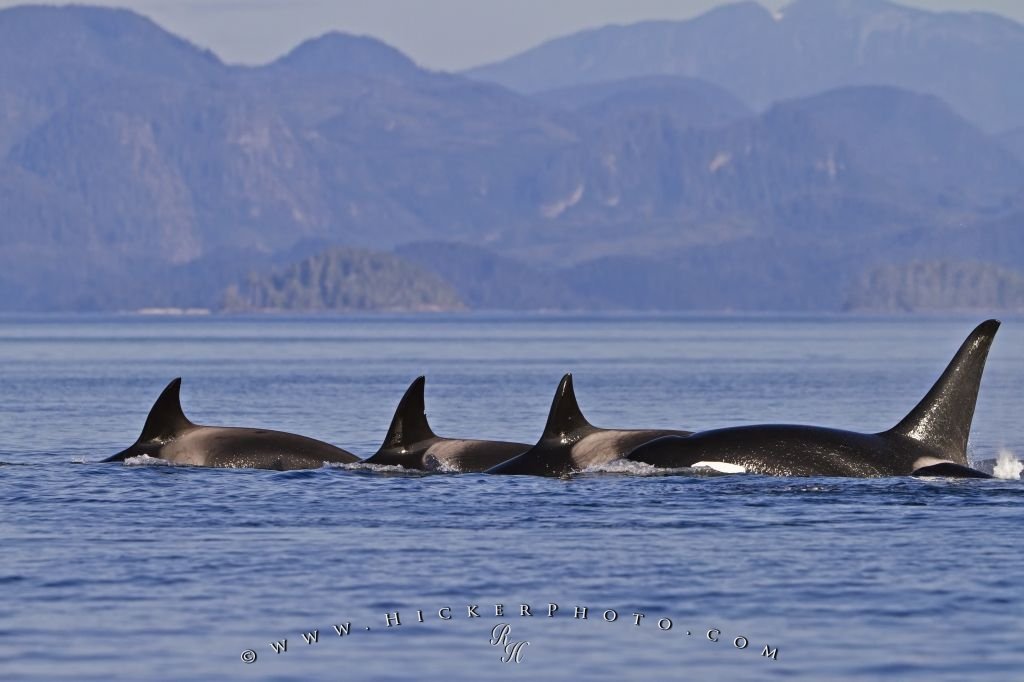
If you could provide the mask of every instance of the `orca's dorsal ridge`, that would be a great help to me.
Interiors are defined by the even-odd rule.
[[[400,401],[393,418],[381,449],[401,449],[418,442],[436,437],[429,424],[425,412],[425,376],[419,376],[412,382]]]
[[[584,416],[578,404],[574,391],[572,373],[567,373],[562,378],[554,396],[541,440],[550,440],[569,441],[574,440],[580,430],[586,428],[593,428]]]
[[[951,478],[978,478],[991,479],[993,476],[981,471],[965,466],[948,462],[940,462],[916,469],[910,474],[917,477],[928,476]]]
[[[967,446],[981,380],[991,345],[1000,326],[1000,321],[992,319],[982,323],[969,335],[943,373],[923,399],[901,422],[888,432],[910,438],[931,448],[953,463],[968,466]]]
[[[180,402],[180,395],[181,377],[173,379],[160,395],[152,407],[147,418],[142,432],[139,438],[139,442],[167,441],[186,430],[195,426],[184,414]]]

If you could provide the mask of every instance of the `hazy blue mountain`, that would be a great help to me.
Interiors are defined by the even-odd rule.
[[[1008,137],[989,137],[937,98],[890,87],[848,87],[778,103],[755,116],[720,88],[681,78],[631,79],[531,97],[463,77],[422,70],[398,52],[372,39],[334,34],[304,44],[272,65],[232,68],[129,12],[90,8],[0,11],[0,33],[11,37],[35,31],[34,45],[0,41],[0,74],[20,63],[17,78],[0,81],[0,141],[0,309],[128,309],[153,306],[219,306],[224,287],[340,247],[393,251],[442,278],[468,306],[495,308],[766,308],[838,309],[848,288],[868,267],[917,260],[974,260],[1024,270],[1024,163],[1009,152]],[[289,299],[266,287],[259,300],[309,305],[310,291]],[[67,63],[48,30],[59,36],[74,36],[74,64]],[[30,64],[17,49],[36,50]]]
[[[740,87],[733,89],[725,85],[724,74],[738,74],[755,64],[764,51],[763,44],[766,38],[775,35],[773,18],[767,10],[752,1],[716,8],[695,19],[683,22],[649,21],[627,26],[612,25],[553,40],[503,61],[469,70],[466,75],[499,83],[521,92],[538,92],[588,83],[619,80],[637,76],[672,75],[702,78],[723,86],[743,96],[759,78],[769,76],[768,64],[740,79],[733,79]]]
[[[865,86],[846,88],[778,105],[768,116],[801,116],[808,126],[808,132],[837,142],[849,153],[851,163],[866,169],[890,186],[907,191],[923,191],[945,204],[957,203],[961,198],[987,205],[1007,201],[1024,185],[1024,165],[1004,148],[1003,143],[979,131],[936,97],[920,95],[894,88]]]
[[[1024,89],[1014,85],[1024,81],[1024,26],[998,16],[982,13],[939,13],[905,7],[882,0],[796,0],[776,15],[752,1],[717,8],[689,21],[656,21],[594,29],[551,41],[506,60],[467,71],[468,75],[525,92],[537,92],[583,84],[649,75],[677,75],[706,79],[727,89],[760,109],[772,102],[851,85],[890,85],[936,95],[950,103],[956,111],[991,132],[1024,125]]]
[[[1020,160],[1024,163],[1024,126],[1002,134],[999,138],[1003,145]]]
[[[252,273],[243,281],[229,287],[224,296],[223,308],[232,312],[267,311],[334,312],[363,311],[445,311],[460,310],[465,307],[453,288],[439,276],[392,254],[345,248],[335,248],[265,274]]]
[[[971,262],[943,262],[939,261],[880,266],[865,272],[849,293],[845,306],[849,310],[880,312],[963,311],[987,310],[1024,312],[1024,276],[1021,272],[983,263]]]
[[[523,227],[496,242],[503,248],[537,254],[538,244],[554,243],[563,262],[606,256],[663,254],[669,249],[729,243],[735,240],[796,233],[828,243],[845,244],[873,233],[891,241],[918,227],[936,229],[950,222],[965,223],[963,210],[984,221],[1022,204],[1024,165],[935,98],[889,88],[853,88],[779,104],[762,115],[710,130],[678,130],[669,118],[653,114],[612,121],[551,158],[529,181],[537,187],[543,220]]]
[[[80,98],[91,96],[98,92],[123,87],[126,82],[212,82],[224,72],[223,64],[210,52],[201,50],[181,39],[168,33],[146,18],[125,10],[102,10],[85,7],[16,6],[0,12],[0,156],[18,136],[43,121],[55,111]]]
[[[81,81],[85,74],[94,73],[105,80],[117,75],[130,74],[177,79],[206,78],[224,67],[211,51],[201,49],[166,31],[150,20],[129,10],[107,9],[73,5],[60,6],[24,5],[4,9],[0,15],[0,37],[5,57],[3,64],[5,75],[28,80],[26,71],[36,76],[62,77],[66,85],[84,89]],[[70,69],[72,73],[52,74],[54,66]]]
[[[940,229],[919,229],[912,242],[918,244],[915,255],[908,252],[903,261],[928,259],[953,261],[962,260],[989,263],[1024,272],[1024,211],[1000,215],[987,221],[949,222]]]
[[[713,202],[702,207],[705,219],[688,219],[680,211],[677,225],[665,231],[653,224],[645,235],[622,225],[623,239],[612,249],[580,262],[565,273],[572,289],[617,307],[648,309],[837,309],[845,303],[850,290],[868,267],[914,259],[984,259],[1014,267],[1024,267],[1024,215],[1007,211],[1020,210],[1024,168],[996,142],[953,113],[936,98],[882,87],[844,89],[777,105],[759,117],[692,137],[669,166],[677,171],[692,160],[690,172],[672,181],[696,196],[687,206],[698,207],[699,197]],[[665,176],[641,174],[638,185],[648,186]],[[957,207],[974,206],[969,220]]]
[[[697,79],[674,76],[642,76],[634,78],[574,86],[538,93],[536,98],[556,106],[583,114],[589,119],[603,122],[611,119],[654,113],[670,117],[674,126],[683,129],[690,127],[704,128],[718,126],[751,116],[754,112],[733,94],[713,84]]]
[[[395,253],[402,258],[440,275],[455,288],[461,299],[469,308],[487,310],[565,310],[601,308],[607,306],[603,300],[576,291],[561,273],[532,267],[520,261],[499,255],[480,247],[467,244],[439,242],[420,242],[399,247]]]
[[[817,250],[800,239],[779,240],[748,238],[735,240],[726,245],[707,245],[680,250],[661,256],[607,256],[582,263],[567,269],[564,275],[571,287],[582,294],[605,300],[608,307],[633,310],[834,310],[841,302],[849,277],[849,263],[830,249]]]
[[[24,10],[0,10],[0,29],[8,36],[36,33],[36,54],[27,61],[19,41],[0,42],[0,71],[20,64],[17,79],[0,81],[0,101],[15,103],[0,123],[0,137],[9,147],[0,151],[1,192],[11,196],[0,224],[0,280],[7,308],[59,307],[64,308],[150,305],[149,297],[161,298],[161,305],[205,300],[250,266],[270,263],[299,243],[342,244],[384,247],[436,235],[430,205],[453,208],[448,228],[470,220],[451,193],[462,194],[465,175],[476,176],[482,162],[466,149],[483,148],[483,165],[498,165],[490,158],[532,136],[565,135],[542,106],[494,86],[422,71],[390,49],[356,37],[349,52],[342,49],[346,36],[332,35],[263,69],[231,68],[130,12],[91,8]],[[65,58],[55,46],[53,60],[38,46],[58,42],[47,35],[47,21],[80,52],[64,83]],[[359,73],[310,67],[316,53],[330,60],[340,54],[362,54]],[[135,57],[131,51],[140,40],[165,59]],[[192,288],[165,281],[187,267]],[[20,116],[25,100],[47,104],[31,116]],[[395,68],[403,68],[408,81],[395,82]],[[213,270],[207,277],[193,271],[205,263]],[[86,38],[67,37],[68,24]],[[382,57],[379,73],[371,67],[374,56]],[[170,291],[186,300],[164,300]]]
[[[379,76],[384,75],[396,77],[420,77],[421,71],[411,59],[398,50],[377,39],[367,36],[355,36],[338,32],[332,32],[302,43],[272,64],[273,68],[289,70],[319,77],[345,75],[360,75],[369,72]]]

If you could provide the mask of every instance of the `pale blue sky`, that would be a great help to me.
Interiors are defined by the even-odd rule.
[[[724,0],[97,0],[87,3],[131,8],[150,17],[170,30],[212,50],[227,62],[260,63],[272,60],[304,40],[333,29],[375,36],[401,49],[421,64],[436,69],[460,69],[509,56],[553,37],[611,23],[629,23],[650,19],[685,19],[728,1]],[[936,10],[981,10],[995,12],[1024,22],[1024,0],[903,0],[905,4]],[[762,4],[774,9],[786,4],[785,0],[762,0]],[[0,0],[0,8],[24,3]]]

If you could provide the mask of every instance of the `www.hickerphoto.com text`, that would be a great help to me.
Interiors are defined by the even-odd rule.
[[[759,651],[761,657],[774,661],[778,660],[779,648],[767,643],[753,647],[748,636],[725,633],[717,627],[682,628],[669,617],[652,615],[639,611],[611,609],[596,609],[586,606],[561,607],[556,603],[550,602],[539,608],[527,603],[511,605],[498,603],[488,606],[473,604],[458,607],[446,606],[431,610],[417,609],[387,611],[369,625],[355,627],[351,621],[331,625],[329,631],[338,637],[352,636],[361,631],[368,632],[374,629],[393,630],[431,621],[451,621],[457,618],[471,619],[492,617],[497,619],[528,618],[587,620],[598,620],[608,623],[626,623],[630,626],[665,633],[671,632],[706,643],[717,644],[727,641],[733,649],[743,651]],[[514,656],[510,660],[521,661],[524,642],[508,642],[510,627],[505,621],[488,631],[488,644],[495,646],[498,641],[504,648],[512,647]],[[270,642],[266,648],[276,655],[286,654],[290,650],[288,637]],[[320,643],[320,629],[311,629],[300,634],[302,645],[312,646]],[[255,663],[259,658],[256,649],[247,649],[240,657],[245,664]]]

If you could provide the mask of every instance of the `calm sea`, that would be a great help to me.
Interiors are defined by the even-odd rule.
[[[290,473],[97,463],[136,440],[151,403],[170,379],[182,375],[185,412],[198,423],[278,428],[323,439],[367,456],[375,450],[410,379],[426,373],[428,413],[439,435],[534,441],[539,434],[561,373],[572,370],[581,407],[597,426],[695,429],[770,421],[810,423],[869,431],[889,428],[921,398],[977,321],[973,318],[881,319],[836,317],[542,317],[465,315],[452,317],[285,318],[0,317],[0,679],[5,680],[655,680],[1024,679],[1024,484],[1018,481],[770,479],[753,476],[643,476],[611,471],[558,480],[478,475],[417,475],[334,467]],[[1007,319],[990,356],[971,439],[974,459],[1024,453],[1024,319]]]

